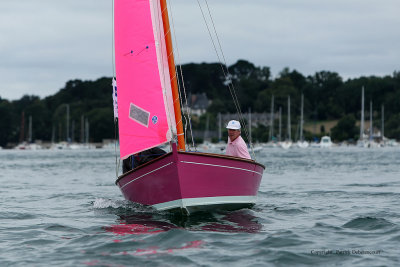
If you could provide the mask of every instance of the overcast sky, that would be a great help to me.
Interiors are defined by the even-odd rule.
[[[393,71],[400,70],[400,0],[207,0],[213,17],[228,65],[240,59],[248,60],[258,66],[270,66],[273,75],[277,75],[284,67],[295,69],[305,75],[311,75],[318,71],[324,70],[337,72],[345,79],[373,75],[392,75]],[[0,0],[0,97],[11,100],[18,99],[26,94],[44,97],[55,93],[64,86],[67,81],[72,79],[93,80],[104,76],[111,77],[113,73],[112,52],[112,0]],[[183,63],[217,62],[217,59],[200,11],[197,0],[169,0],[173,17],[179,52],[178,62]]]

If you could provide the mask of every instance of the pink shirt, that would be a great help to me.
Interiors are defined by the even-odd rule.
[[[226,155],[244,158],[249,159],[251,159],[250,155],[248,151],[247,146],[245,142],[240,135],[232,142],[230,140],[228,136],[228,142],[226,150]]]

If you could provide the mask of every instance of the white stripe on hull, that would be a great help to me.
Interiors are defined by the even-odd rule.
[[[206,163],[192,162],[184,161],[180,161],[183,163],[193,164],[200,165],[210,166],[217,167],[227,168],[241,170],[249,172],[252,172],[258,174],[262,176],[262,173],[257,172],[252,170],[246,169],[235,167],[220,165],[210,164]]]
[[[121,187],[119,188],[121,189],[123,188],[129,184],[145,176],[161,169],[173,163],[174,162],[170,162],[170,163],[164,165],[160,167],[149,172],[137,177],[134,179],[125,184]]]
[[[223,196],[221,197],[215,197],[193,198],[187,198],[156,204],[152,206],[158,210],[167,210],[177,208],[182,208],[184,209],[188,207],[197,206],[222,205],[221,204],[256,204],[256,196]]]

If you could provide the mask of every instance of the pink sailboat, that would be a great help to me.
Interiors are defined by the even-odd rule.
[[[177,210],[187,214],[198,211],[220,208],[237,209],[255,204],[257,194],[265,167],[261,164],[251,160],[221,155],[196,152],[186,152],[185,147],[178,89],[167,9],[166,0],[114,0],[114,27],[116,78],[118,86],[118,115],[120,150],[120,158],[124,159],[139,152],[167,143],[171,144],[172,152],[137,167],[119,177],[116,182],[125,198],[131,201],[152,206],[158,210]]]

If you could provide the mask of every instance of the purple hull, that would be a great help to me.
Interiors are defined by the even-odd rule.
[[[212,209],[216,207],[223,208],[238,208],[254,204],[265,167],[254,161],[215,154],[184,152],[178,152],[174,151],[135,169],[119,177],[116,183],[127,200],[147,205],[151,205],[158,210],[180,209],[189,214],[194,211]]]

